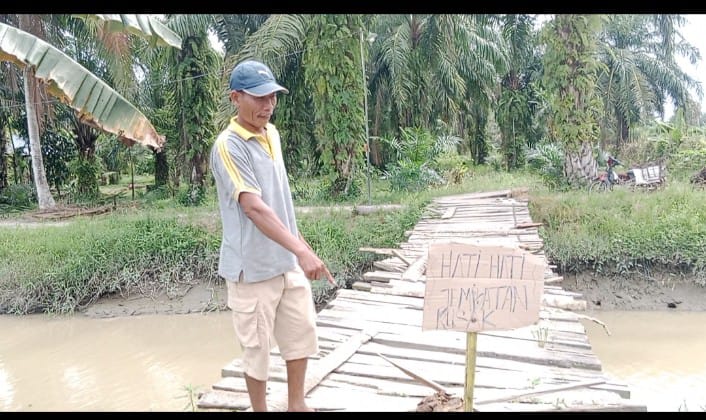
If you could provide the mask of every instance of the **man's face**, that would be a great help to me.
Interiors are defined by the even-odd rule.
[[[248,94],[243,91],[231,91],[231,100],[235,103],[238,108],[238,116],[239,122],[251,131],[258,131],[264,128],[269,121],[276,106],[277,102],[276,92],[262,97],[258,97]]]

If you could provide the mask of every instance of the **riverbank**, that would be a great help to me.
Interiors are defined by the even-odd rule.
[[[563,275],[564,279],[560,284],[563,289],[580,293],[586,301],[588,310],[630,310],[653,311],[706,311],[706,288],[697,284],[692,280],[681,278],[666,272],[654,272],[648,277],[635,275],[623,277],[607,278],[588,272],[575,275]]]
[[[578,275],[564,275],[564,281],[558,284],[566,290],[581,293],[586,301],[588,310],[695,311],[706,311],[706,288],[687,280],[673,280],[669,274],[653,275],[651,279],[635,277],[627,278],[609,279],[590,273],[582,273]],[[175,295],[169,296],[164,292],[150,295],[136,294],[127,297],[113,296],[102,298],[82,311],[83,315],[96,318],[103,318],[152,314],[178,314],[197,313],[227,310],[226,301],[227,292],[225,282],[216,282],[191,284],[188,288]]]

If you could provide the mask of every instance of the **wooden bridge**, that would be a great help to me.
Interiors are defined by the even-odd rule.
[[[320,352],[310,360],[306,380],[307,404],[319,411],[463,411],[466,357],[466,332],[440,330],[421,331],[427,249],[432,242],[472,239],[477,245],[502,245],[520,248],[542,257],[542,242],[530,217],[526,200],[512,190],[441,197],[433,201],[427,212],[398,249],[364,249],[360,251],[385,254],[386,258],[373,264],[376,271],[368,272],[350,289],[340,289],[336,297],[317,315]],[[646,405],[631,401],[629,388],[604,376],[600,361],[593,352],[579,313],[586,305],[578,294],[566,291],[552,284],[561,280],[547,263],[539,321],[533,325],[508,331],[485,331],[477,334],[476,363],[472,407],[477,411],[646,411]],[[222,379],[200,395],[197,404],[200,409],[249,410],[250,406],[240,362],[238,358],[222,368]],[[284,411],[287,407],[286,369],[276,347],[271,353],[272,361],[268,386],[268,406],[271,411]]]

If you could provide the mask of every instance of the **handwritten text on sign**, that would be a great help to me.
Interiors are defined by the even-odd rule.
[[[458,243],[430,244],[428,263],[422,328],[463,331],[475,331],[512,329],[533,324],[538,320],[543,286],[545,264],[536,256],[518,249],[498,246],[483,246]]]

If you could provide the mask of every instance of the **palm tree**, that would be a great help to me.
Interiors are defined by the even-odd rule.
[[[12,146],[12,139],[13,127],[18,119],[21,117],[21,111],[18,102],[20,90],[19,86],[21,83],[21,75],[17,68],[9,63],[0,62],[0,165],[0,192],[9,185],[9,164],[6,152],[8,150],[15,150]],[[14,183],[18,183],[17,178]]]
[[[630,136],[630,128],[637,123],[642,122],[656,113],[663,115],[666,97],[671,97],[677,107],[686,105],[690,89],[695,89],[700,96],[701,89],[697,82],[685,73],[675,61],[675,54],[679,53],[688,56],[694,63],[699,57],[698,51],[680,37],[681,42],[675,42],[679,27],[685,20],[677,15],[609,15],[599,42],[599,55],[603,65],[598,81],[601,94],[605,102],[605,109],[612,116],[614,129],[615,147],[619,148]]]
[[[225,50],[226,56],[233,56],[237,55],[249,36],[253,34],[266,22],[270,15],[268,14],[224,14],[222,15],[214,15],[215,19],[213,29],[219,41],[223,43]]]
[[[365,127],[363,117],[363,90],[361,76],[359,35],[363,25],[363,15],[271,15],[247,40],[237,55],[226,58],[228,72],[236,62],[246,58],[257,58],[269,64],[273,71],[292,94],[280,96],[282,101],[273,119],[280,128],[284,140],[285,161],[291,169],[292,160],[290,156],[305,157],[311,166],[311,159],[318,159],[322,170],[330,182],[330,191],[333,195],[348,194],[357,168],[362,166]],[[230,104],[222,103],[219,118],[222,122],[233,112]],[[295,155],[288,151],[299,151]]]
[[[398,127],[415,126],[433,130],[438,119],[446,121],[459,137],[472,137],[471,142],[485,143],[484,132],[490,104],[494,101],[494,92],[499,80],[499,75],[507,65],[504,42],[494,27],[494,17],[482,15],[386,15],[377,19],[373,30],[377,35],[372,51],[373,66],[370,87],[375,113],[372,133],[375,137],[385,131],[397,131]],[[479,150],[475,157],[482,159],[484,145],[470,147]]]
[[[505,161],[505,165],[508,170],[519,167],[524,163],[524,148],[533,146],[540,137],[535,120],[539,117],[538,112],[541,107],[541,95],[536,87],[539,76],[540,59],[536,52],[537,43],[534,28],[536,19],[530,15],[503,15],[502,20],[502,34],[507,43],[509,51],[509,68],[502,80],[499,100],[496,115],[501,133],[501,148]]]
[[[37,107],[43,106],[46,102],[46,95],[43,89],[40,91],[35,75],[34,69],[30,66],[23,67],[23,86],[25,94],[25,103],[29,138],[30,156],[31,156],[33,177],[37,194],[38,205],[40,210],[48,210],[56,207],[47,179],[41,151],[40,136],[40,124]],[[21,14],[18,18],[19,28],[33,34],[41,36],[41,22],[37,15]]]
[[[219,90],[221,58],[213,49],[208,38],[208,29],[214,22],[213,17],[205,16],[198,18],[194,15],[168,16],[168,23],[182,38],[182,48],[176,56],[172,55],[173,74],[176,78],[174,85],[174,97],[177,107],[176,121],[179,132],[177,154],[183,156],[183,162],[190,185],[189,197],[192,204],[198,204],[204,196],[208,159],[208,151],[216,135],[215,116]]]
[[[547,90],[552,111],[549,127],[549,136],[552,141],[563,145],[565,155],[564,166],[564,174],[570,184],[580,184],[595,177],[598,168],[593,153],[593,146],[598,139],[599,129],[598,121],[602,112],[602,105],[597,88],[597,73],[600,65],[595,55],[597,49],[596,40],[601,23],[601,15],[557,15],[543,27],[543,39],[546,49],[543,58],[544,69],[543,84]]]

